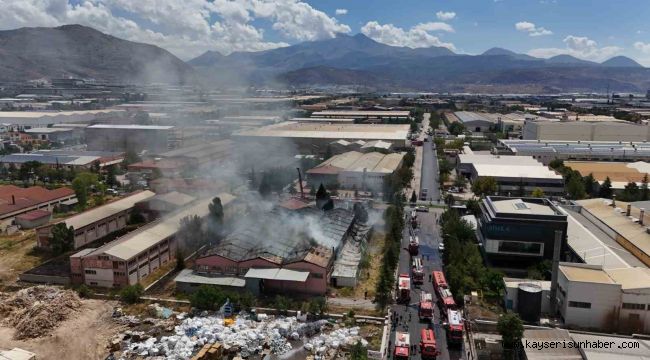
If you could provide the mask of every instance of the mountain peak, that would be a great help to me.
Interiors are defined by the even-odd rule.
[[[624,56],[615,56],[601,63],[601,65],[611,67],[629,67],[642,68],[643,66],[634,60],[628,57]]]
[[[494,47],[489,49],[482,53],[482,55],[518,55],[514,52],[503,48],[498,47]]]

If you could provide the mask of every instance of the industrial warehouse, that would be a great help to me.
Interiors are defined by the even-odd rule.
[[[341,208],[324,211],[308,206],[292,211],[276,208],[268,212],[258,213],[255,217],[259,223],[258,227],[239,226],[218,245],[196,258],[194,270],[185,270],[175,280],[178,288],[188,291],[201,284],[216,284],[242,290],[246,289],[256,294],[267,292],[288,292],[317,295],[325,294],[330,283],[341,286],[355,282],[358,274],[358,263],[364,247],[359,244],[364,243],[369,228],[357,220],[353,211]],[[338,271],[333,274],[335,260],[339,262]]]

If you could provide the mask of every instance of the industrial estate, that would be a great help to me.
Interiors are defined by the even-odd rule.
[[[650,92],[607,90],[602,92],[527,91],[497,93],[448,91],[384,90],[367,86],[239,86],[211,88],[196,83],[98,79],[67,73],[60,77],[0,82],[0,360],[62,359],[325,360],[514,359],[649,360],[650,351]],[[316,57],[307,51],[293,56]]]

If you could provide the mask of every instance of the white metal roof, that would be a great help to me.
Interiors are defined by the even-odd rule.
[[[156,195],[153,191],[145,190],[126,197],[121,199],[81,213],[70,217],[64,220],[67,226],[71,226],[75,229],[79,229],[111,216],[125,210],[132,208],[137,202],[148,199]]]
[[[305,271],[300,271],[280,268],[276,268],[260,269],[251,268],[247,272],[244,277],[248,278],[290,281],[305,282],[309,276],[309,272]]]
[[[245,287],[245,280],[241,278],[235,277],[219,277],[203,276],[199,274],[194,273],[192,269],[184,269],[175,277],[174,281],[177,282],[187,283],[202,284],[223,286],[240,287]]]
[[[563,180],[562,176],[540,164],[536,165],[523,165],[517,166],[502,164],[473,164],[474,169],[479,177],[512,178],[535,179],[545,179],[561,181]]]

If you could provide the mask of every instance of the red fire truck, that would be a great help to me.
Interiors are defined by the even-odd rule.
[[[411,288],[410,283],[410,279],[408,274],[400,274],[398,278],[398,302],[403,303],[410,303],[410,290]]]
[[[411,213],[410,219],[411,225],[412,228],[415,229],[418,227],[417,214],[417,213],[414,209]]]
[[[457,346],[463,343],[463,338],[464,325],[461,313],[459,310],[448,309],[447,314],[447,324],[446,329],[447,341],[449,345],[453,345]]]
[[[411,235],[409,238],[409,248],[408,248],[410,256],[417,256],[419,252],[419,239],[417,235]]]
[[[439,353],[436,342],[434,331],[431,329],[421,329],[421,339],[419,347],[422,359],[435,359]]]
[[[394,351],[394,359],[399,360],[408,360],[410,356],[410,337],[408,333],[396,332],[396,335]]]
[[[433,320],[433,301],[432,294],[424,292],[422,292],[420,301],[418,314],[421,321],[425,321],[429,322]]]
[[[414,257],[412,261],[412,269],[413,283],[416,284],[423,284],[424,282],[424,268],[422,263],[422,259],[419,257]]]
[[[443,271],[433,271],[432,275],[433,285],[443,314],[446,314],[448,309],[455,309],[456,305],[451,292],[448,287]]]

